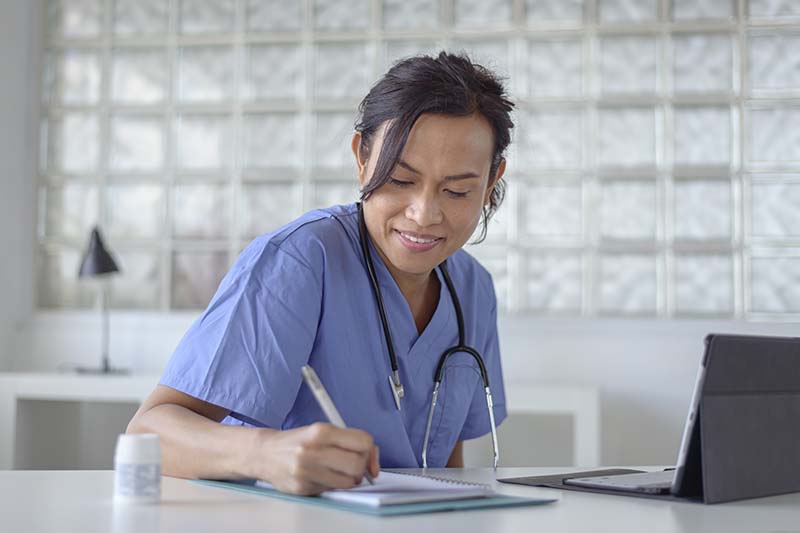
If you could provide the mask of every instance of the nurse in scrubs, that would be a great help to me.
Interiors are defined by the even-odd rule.
[[[458,343],[458,326],[453,303],[438,266],[445,261],[463,311],[465,342],[482,354],[492,391],[494,420],[498,424],[507,416],[496,325],[497,305],[491,276],[463,247],[480,225],[481,236],[503,197],[504,153],[510,141],[512,105],[497,77],[464,56],[442,53],[437,57],[420,56],[396,63],[373,87],[361,103],[351,146],[357,164],[363,211],[375,273],[383,298],[405,395],[398,410],[387,377],[393,374],[375,297],[360,244],[358,205],[353,204],[312,211],[276,230],[255,239],[240,255],[205,310],[180,341],[159,383],[129,423],[128,433],[152,432],[161,435],[164,474],[188,478],[259,478],[291,494],[315,494],[331,488],[348,488],[360,483],[366,472],[378,477],[380,467],[419,467],[436,369],[442,352]],[[463,466],[462,442],[489,433],[491,424],[478,365],[470,355],[458,352],[447,359],[427,446],[427,462],[430,467]],[[349,428],[330,426],[303,380],[300,368],[307,363],[315,369]]]

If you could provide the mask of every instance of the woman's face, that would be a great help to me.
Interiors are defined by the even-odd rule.
[[[504,160],[490,183],[489,174],[494,147],[493,132],[485,118],[478,114],[462,117],[423,113],[413,126],[399,161],[388,182],[373,192],[363,206],[365,220],[371,239],[393,275],[426,276],[440,263],[463,246],[472,235],[479,221],[483,206],[488,203],[493,183],[505,172]],[[367,162],[359,160],[360,133],[355,134],[352,144],[359,170],[359,180],[362,187],[372,178],[383,141],[386,123],[375,133]]]

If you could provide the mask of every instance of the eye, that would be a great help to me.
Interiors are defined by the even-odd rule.
[[[404,187],[408,187],[414,184],[413,183],[413,182],[401,180],[395,179],[397,178],[390,177],[388,181],[389,181],[389,183],[395,186],[403,188]]]
[[[446,189],[447,194],[451,196],[453,198],[465,198],[469,193],[469,191],[462,192]]]

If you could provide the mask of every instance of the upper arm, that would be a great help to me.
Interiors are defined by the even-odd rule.
[[[231,412],[225,408],[199,399],[167,386],[159,384],[144,401],[135,414],[134,419],[142,415],[152,409],[160,405],[171,404],[183,407],[212,420],[218,422],[222,420]]]

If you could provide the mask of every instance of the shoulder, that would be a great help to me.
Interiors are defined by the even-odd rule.
[[[323,268],[327,257],[331,254],[340,253],[351,247],[357,238],[357,211],[354,203],[309,211],[296,219],[273,231],[255,238],[245,249],[237,262],[257,270],[276,261],[295,264],[315,272]]]

